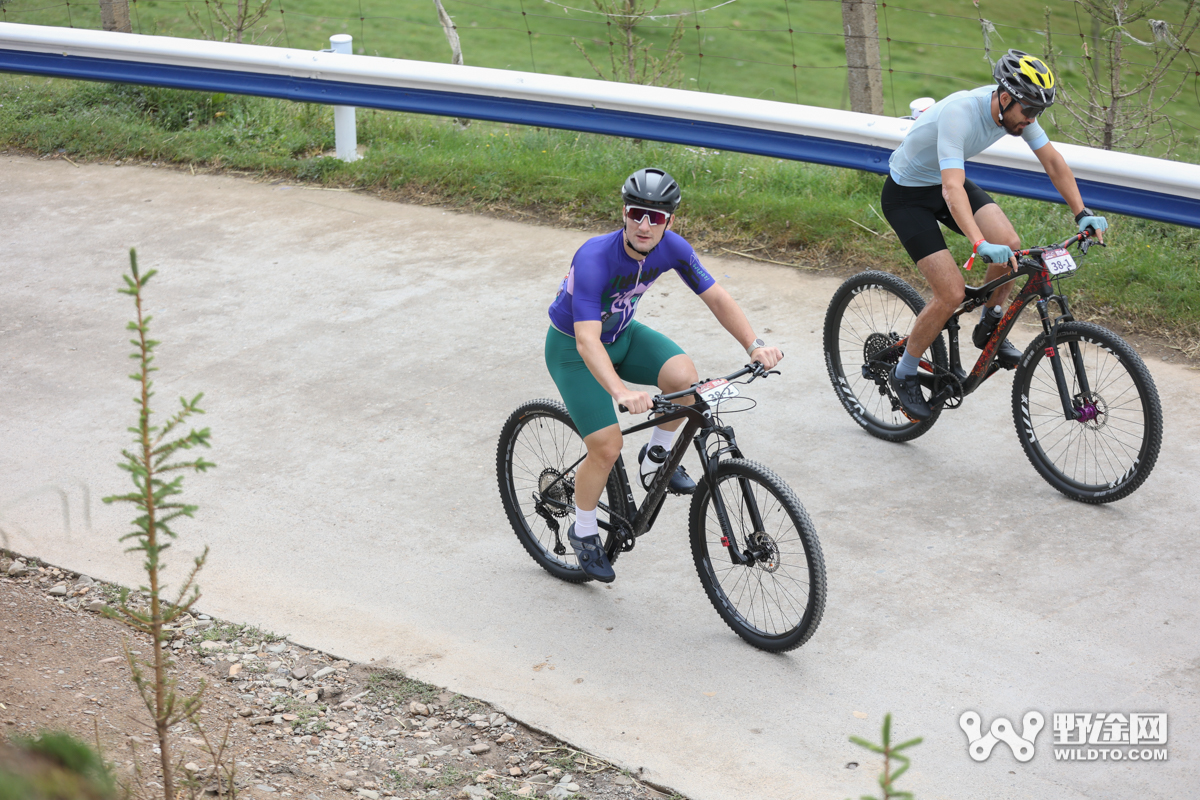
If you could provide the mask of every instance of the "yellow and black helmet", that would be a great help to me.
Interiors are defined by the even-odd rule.
[[[1054,103],[1056,87],[1055,77],[1043,60],[1022,51],[1011,49],[998,60],[993,69],[993,75],[1000,88],[1010,94],[1014,100],[1027,107],[1046,108]]]

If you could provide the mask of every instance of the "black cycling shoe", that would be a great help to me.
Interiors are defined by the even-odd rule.
[[[574,550],[579,564],[582,569],[590,578],[607,583],[614,582],[615,574],[598,534],[581,538],[575,536],[575,526],[572,522],[567,533],[569,542]]]
[[[917,374],[902,379],[896,376],[896,368],[894,365],[889,373],[888,381],[904,412],[911,419],[918,422],[928,420],[933,413],[923,395]]]
[[[695,482],[689,477],[681,463],[669,480],[669,491],[678,495],[685,495],[694,493],[696,486]],[[640,479],[644,489],[648,490],[648,485],[657,473],[641,474],[640,469],[647,456],[649,444],[642,447],[638,457]],[[660,454],[662,458],[656,458],[652,460],[660,463],[665,459],[666,455],[665,451]],[[663,450],[659,446],[657,450]]]
[[[992,314],[990,309],[975,327],[973,333],[973,343],[979,349],[983,349],[996,329],[1001,317]],[[1022,353],[1006,338],[997,350],[997,359],[1002,367],[1015,367],[1019,361]]]

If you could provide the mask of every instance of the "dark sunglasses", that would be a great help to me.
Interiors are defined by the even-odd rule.
[[[665,225],[672,215],[666,212],[633,206],[626,206],[624,212],[627,219],[639,224],[645,219],[649,220],[650,225],[654,226]]]
[[[1018,105],[1026,118],[1032,120],[1038,117],[1041,113],[1045,111],[1045,107],[1031,106],[1025,106],[1024,104],[1018,103]]]

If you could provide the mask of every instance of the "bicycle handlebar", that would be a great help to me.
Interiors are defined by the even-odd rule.
[[[1068,247],[1079,242],[1081,250],[1084,254],[1091,245],[1098,244],[1103,247],[1108,246],[1097,237],[1093,229],[1089,228],[1088,231],[1078,233],[1069,237],[1059,244],[1040,246],[1014,252],[1015,255],[1023,257],[1032,255],[1039,256],[1048,250]]]
[[[760,377],[765,377],[772,373],[779,374],[777,370],[767,370],[760,362],[755,361],[728,375],[718,379],[707,379],[697,382],[687,389],[678,392],[656,395],[652,399],[652,412],[657,410],[661,411],[661,407],[667,405],[675,405],[669,401],[695,393],[698,387],[713,380],[720,380],[731,381],[744,375],[753,373],[748,383]],[[627,413],[628,409],[623,405],[618,404],[620,412]]]

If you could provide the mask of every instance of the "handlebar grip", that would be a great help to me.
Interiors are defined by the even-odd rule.
[[[624,413],[628,413],[628,409],[624,405],[618,404],[618,408],[620,412]]]

